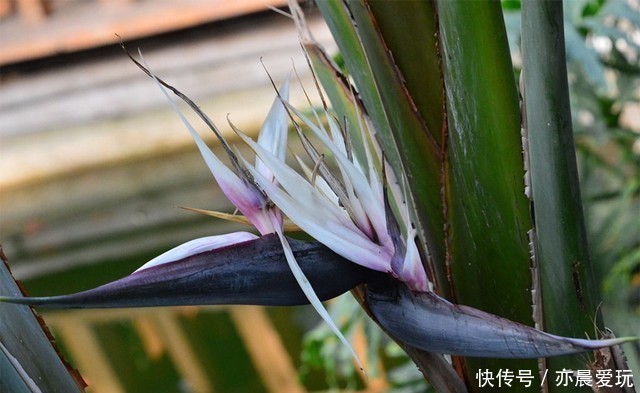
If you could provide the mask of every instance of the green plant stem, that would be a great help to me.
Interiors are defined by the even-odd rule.
[[[522,153],[520,108],[500,2],[493,1],[468,1],[442,0],[437,2],[443,55],[448,117],[448,138],[445,175],[447,234],[447,255],[456,302],[474,307],[529,325],[533,325],[531,299],[532,282],[528,232],[532,227],[528,200],[524,192],[524,166]],[[503,369],[519,370],[524,369],[533,370],[537,368],[535,360],[471,359],[465,359],[468,381],[476,387],[475,373],[480,369],[487,369],[493,372]],[[524,386],[513,385],[512,390],[524,389]]]
[[[535,247],[540,269],[544,322],[545,330],[555,334],[577,337],[593,336],[596,327],[602,328],[601,317],[597,308],[599,297],[593,274],[588,252],[579,185],[572,129],[567,77],[563,25],[563,3],[551,0],[524,0],[522,4],[522,38],[524,83],[525,89],[524,93],[527,117],[534,215],[537,240]],[[584,369],[588,365],[584,356],[574,356],[548,360],[549,373],[563,368]],[[559,388],[549,384],[550,391],[561,390],[565,392],[569,388]]]

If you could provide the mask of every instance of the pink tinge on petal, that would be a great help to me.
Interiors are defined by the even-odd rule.
[[[267,210],[266,198],[254,187],[245,183],[235,175],[230,179],[223,179],[218,177],[212,170],[220,188],[225,195],[230,201],[251,223],[262,235],[276,233]]]
[[[169,102],[174,110],[188,130],[191,135],[208,167],[218,183],[222,191],[227,197],[263,235],[265,234],[274,233],[274,229],[266,213],[266,198],[261,194],[259,190],[250,184],[250,180],[241,178],[231,170],[214,154],[177,106],[171,97],[154,76],[155,82]]]
[[[416,245],[414,241],[415,234],[415,230],[411,230],[407,238],[407,249],[400,274],[398,278],[405,283],[411,290],[421,292],[429,291],[429,283]]]
[[[135,272],[159,265],[180,260],[193,255],[248,241],[256,239],[257,235],[247,232],[234,232],[227,234],[200,238],[189,241],[178,246],[154,258],[135,271]]]
[[[411,290],[418,292],[426,292],[430,290],[425,272],[423,267],[421,263],[413,263],[409,264],[405,264],[401,276],[398,278],[405,283]]]

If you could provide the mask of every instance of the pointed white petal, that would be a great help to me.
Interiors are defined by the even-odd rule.
[[[189,241],[170,250],[154,258],[136,270],[136,272],[155,266],[183,259],[189,256],[212,250],[247,241],[256,239],[257,236],[248,232],[236,232],[227,234],[200,238]]]
[[[280,228],[276,227],[276,232],[280,239],[289,266],[300,287],[313,307],[320,316],[344,345],[348,348],[354,358],[362,371],[365,371],[361,361],[347,340],[331,318],[329,314],[322,304],[304,273],[297,262],[289,244],[283,234]]]
[[[350,210],[352,218],[358,227],[371,239],[376,238],[376,235],[364,206],[363,206],[361,201],[356,195],[353,185],[349,176],[342,166],[338,164],[343,180],[344,186],[351,210]]]
[[[376,192],[376,198],[382,203],[384,203],[384,197],[383,186],[379,176],[378,175],[377,164],[381,169],[381,157],[377,156],[377,161],[372,154],[370,143],[369,144],[370,139],[365,135],[365,131],[363,127],[362,121],[359,116],[359,126],[360,136],[363,142],[363,150],[364,150],[367,163],[367,168],[366,173],[368,173],[369,181],[371,187],[374,192]]]
[[[318,191],[310,184],[298,173],[290,167],[284,162],[279,160],[269,152],[257,144],[244,134],[237,133],[256,153],[275,175],[280,185],[289,193],[295,196],[300,204],[305,204],[312,209],[316,207],[310,203],[320,203],[320,207],[325,208],[325,214],[329,214],[343,225],[350,225],[357,230],[344,210],[333,205],[327,200],[323,198],[318,198]],[[257,176],[252,169],[247,163],[246,165],[251,171],[256,181],[265,176]],[[266,191],[264,186],[260,184],[261,187]]]
[[[340,150],[343,154],[347,155],[347,150],[345,140],[342,133],[340,127],[334,118],[326,111],[326,118],[329,125],[330,135],[332,140],[335,147]]]
[[[399,277],[401,281],[405,282],[409,288],[415,291],[424,292],[429,290],[428,280],[415,242],[415,236],[416,234],[415,229],[410,229],[407,238],[406,252],[401,272]]]
[[[321,176],[314,176],[313,171],[300,157],[296,155],[295,157],[298,163],[307,177],[310,183],[318,189],[328,199],[335,205],[339,205],[340,201],[338,197],[335,193],[331,188],[325,179]]]
[[[289,96],[289,78],[287,78],[279,90],[279,95],[274,100],[268,115],[262,127],[258,137],[258,144],[272,153],[281,160],[285,161],[287,142],[288,120],[288,115],[285,107],[282,103],[282,100],[288,100]],[[256,158],[256,168],[267,178],[272,177],[272,174],[267,166],[262,163],[259,158]]]
[[[179,117],[190,133],[207,165],[217,182],[223,192],[227,197],[252,223],[263,235],[274,232],[272,225],[265,212],[264,208],[266,201],[263,195],[254,187],[245,180],[240,178],[215,156],[198,133],[186,118],[175,102],[165,89],[158,81],[143,58],[144,65],[148,68],[154,81],[169,102],[173,110]]]
[[[378,201],[374,192],[373,193],[368,181],[363,174],[348,158],[348,157],[337,148],[335,146],[325,133],[299,111],[289,104],[285,102],[288,108],[300,118],[334,155],[341,168],[345,170],[352,184],[357,196],[365,211],[380,240],[385,247],[393,247],[387,232],[384,205]]]
[[[353,224],[344,211],[336,211],[339,207],[331,204],[318,192],[310,194],[308,199],[302,199],[297,191],[293,197],[263,177],[253,168],[249,168],[258,183],[277,206],[297,225],[304,231],[343,257],[353,262],[377,271],[389,272],[391,256],[388,251],[373,242],[367,237]],[[311,186],[301,177],[301,182],[297,189],[307,188]],[[278,171],[274,170],[275,175],[280,179]],[[346,217],[346,220],[339,220],[340,216]]]

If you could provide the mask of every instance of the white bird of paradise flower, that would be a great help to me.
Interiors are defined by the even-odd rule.
[[[288,102],[290,78],[283,83],[255,142],[230,123],[233,129],[256,154],[255,164],[230,149],[218,131],[214,130],[226,148],[235,170],[230,169],[211,151],[200,135],[189,122],[155,75],[149,72],[189,131],[206,163],[224,194],[262,235],[276,233],[280,239],[289,267],[311,304],[339,338],[350,350],[357,360],[357,355],[334,323],[299,266],[283,233],[283,213],[298,227],[345,259],[373,270],[390,273],[416,291],[427,291],[428,281],[414,240],[415,232],[409,220],[408,211],[405,206],[401,219],[404,224],[406,236],[400,244],[395,244],[388,227],[389,222],[396,223],[395,218],[389,217],[382,178],[375,168],[385,165],[381,156],[373,157],[369,144],[373,145],[375,151],[380,153],[369,127],[362,126],[367,121],[363,118],[360,127],[367,163],[366,168],[351,154],[345,138],[350,138],[327,109],[323,110],[329,129],[328,131],[314,110],[315,123]],[[139,270],[196,254],[256,238],[246,231],[227,234],[196,239],[179,246],[146,263]],[[303,177],[285,162],[289,117],[315,163],[316,171],[311,170],[297,157],[308,176]],[[327,166],[294,120],[292,114],[302,121],[333,157],[341,179],[325,170],[318,176],[318,166]],[[400,260],[396,248],[405,250]]]

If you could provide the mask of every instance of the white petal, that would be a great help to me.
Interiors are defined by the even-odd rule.
[[[328,199],[335,205],[339,205],[340,201],[338,197],[333,190],[322,176],[316,176],[312,185],[318,189]],[[313,171],[300,157],[296,155],[295,157],[298,163],[302,169],[310,183],[313,177]]]
[[[150,73],[154,81],[169,102],[173,110],[179,117],[190,133],[207,165],[217,182],[223,192],[227,197],[252,223],[263,235],[274,232],[272,225],[266,214],[264,208],[266,201],[256,188],[253,187],[244,180],[240,178],[215,156],[198,133],[186,118],[167,91],[158,81],[153,73]],[[149,66],[143,61],[146,67],[150,70]]]
[[[326,310],[297,262],[289,244],[283,234],[280,228],[276,227],[276,232],[280,239],[288,263],[290,268],[300,287],[313,307],[320,316],[344,345],[348,348],[361,370],[365,371],[362,363],[350,344],[339,329],[335,324]]]
[[[287,78],[279,90],[279,95],[274,100],[268,115],[262,127],[258,137],[258,144],[268,150],[282,161],[285,161],[287,142],[288,120],[288,115],[285,107],[282,103],[282,100],[288,100],[289,96],[289,78]],[[272,177],[272,174],[267,166],[262,163],[259,158],[256,158],[256,168],[267,178]]]
[[[284,162],[279,160],[266,150],[242,133],[237,134],[249,145],[276,176],[279,183],[289,194],[294,195],[300,204],[305,204],[310,208],[323,207],[325,210],[325,214],[331,214],[334,220],[338,221],[343,225],[350,225],[355,228],[351,220],[343,209],[333,205],[330,201],[323,198],[318,198],[318,191],[298,173],[290,167]],[[256,181],[264,176],[259,176],[251,171]],[[251,170],[250,166],[245,162],[246,166]],[[265,186],[259,185],[266,191]],[[322,206],[311,205],[318,203]]]
[[[243,242],[256,239],[257,236],[248,232],[236,232],[227,234],[200,238],[189,241],[170,250],[154,258],[136,270],[136,272],[155,266],[183,259],[189,256]]]
[[[353,262],[374,270],[386,272],[391,271],[390,262],[391,256],[388,251],[374,243],[357,228],[349,219],[347,223],[336,219],[337,214],[334,210],[340,207],[326,203],[326,199],[319,193],[312,194],[308,200],[302,200],[298,194],[292,196],[259,175],[255,169],[249,168],[258,183],[277,206],[297,225],[304,231],[343,257]],[[279,178],[279,172],[274,172]]]
[[[371,188],[367,179],[359,169],[349,160],[347,156],[338,149],[334,145],[327,135],[299,111],[288,103],[285,103],[289,109],[293,112],[308,125],[311,130],[323,143],[333,153],[341,168],[345,170],[351,181],[358,198],[367,214],[383,246],[393,249],[393,246],[388,234],[386,226],[386,218],[384,208],[384,204],[377,199],[376,194]]]
[[[415,242],[415,229],[409,230],[409,235],[407,238],[406,252],[401,272],[399,279],[407,284],[408,287],[414,291],[425,292],[429,290],[428,280]]]
[[[329,127],[331,138],[335,147],[340,150],[343,154],[347,155],[346,143],[341,130],[335,119],[327,112],[326,117]]]

